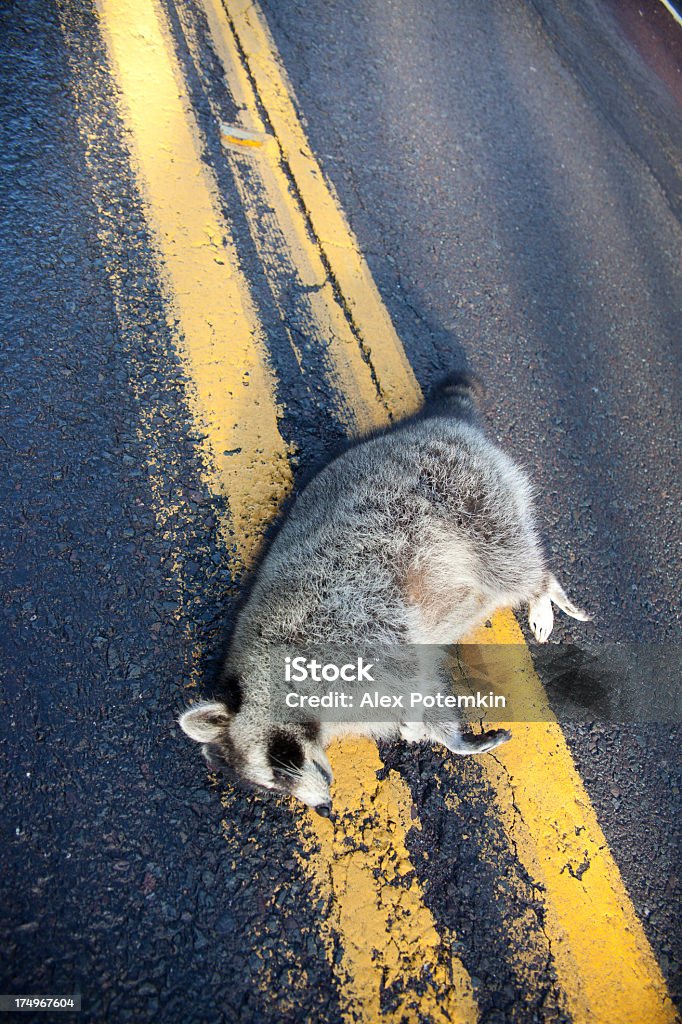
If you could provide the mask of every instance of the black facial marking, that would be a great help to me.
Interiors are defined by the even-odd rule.
[[[305,738],[310,741],[314,741],[318,739],[320,728],[319,723],[314,721],[309,721],[300,724]]]
[[[204,750],[204,756],[210,770],[216,772],[222,772],[228,763],[223,754],[221,747],[217,744],[207,744]]]
[[[323,766],[316,761],[312,761],[315,768],[320,774],[327,784],[327,785],[331,785],[332,781],[332,776],[328,770]]]
[[[205,759],[210,769],[228,775],[236,780],[244,762],[242,755],[236,749],[227,735],[221,738],[220,742],[208,744],[204,753]]]
[[[275,730],[268,741],[268,760],[274,772],[290,769],[295,770],[302,768],[304,761],[304,752],[299,742],[292,736],[281,730]]]
[[[240,712],[243,702],[243,689],[239,678],[236,674],[230,673],[224,675],[221,681],[224,688],[224,702],[231,713],[236,714]]]

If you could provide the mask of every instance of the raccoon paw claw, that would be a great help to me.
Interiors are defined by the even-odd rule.
[[[553,628],[554,618],[551,601],[547,595],[544,595],[529,605],[529,625],[536,639],[540,643],[545,643],[551,634]]]

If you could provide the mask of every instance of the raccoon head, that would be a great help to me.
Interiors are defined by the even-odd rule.
[[[222,702],[201,702],[187,709],[179,718],[179,725],[189,737],[202,744],[202,751],[210,769],[218,772],[230,767],[244,780],[261,788],[292,795],[325,817],[330,817],[332,808],[330,786],[333,778],[329,762],[318,738],[317,724],[277,724],[255,721],[241,712],[233,713]]]

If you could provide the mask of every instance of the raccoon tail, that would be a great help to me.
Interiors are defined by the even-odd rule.
[[[484,387],[480,379],[472,373],[465,371],[454,371],[436,385],[427,398],[421,415],[427,418],[443,416],[453,418],[478,425],[477,399],[483,395]]]

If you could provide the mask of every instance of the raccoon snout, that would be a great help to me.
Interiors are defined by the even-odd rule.
[[[331,802],[327,802],[318,805],[314,807],[315,812],[324,818],[330,818],[332,813],[332,806]]]

